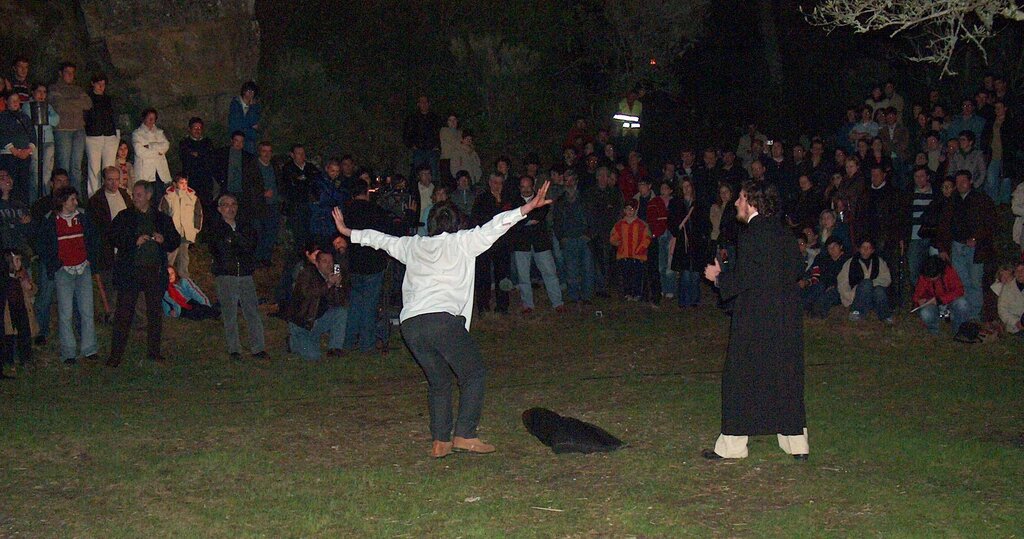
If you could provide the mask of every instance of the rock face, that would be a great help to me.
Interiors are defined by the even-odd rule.
[[[99,57],[99,63],[109,67],[113,81],[122,84],[137,108],[156,107],[161,113],[160,124],[175,133],[183,132],[189,116],[201,116],[209,126],[226,125],[228,105],[244,81],[255,79],[259,57],[260,30],[255,15],[254,0],[77,0],[92,53]],[[130,118],[129,123],[138,125],[138,118]]]

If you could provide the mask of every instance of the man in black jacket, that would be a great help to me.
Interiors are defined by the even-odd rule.
[[[403,127],[403,141],[413,151],[412,170],[414,175],[418,167],[422,165],[430,166],[433,178],[438,178],[439,169],[440,147],[439,131],[442,125],[440,117],[430,110],[430,102],[426,96],[419,96],[417,100],[417,110],[406,118]]]
[[[386,252],[361,245],[355,244],[348,249],[348,260],[351,283],[351,299],[345,333],[344,348],[349,351],[358,348],[364,352],[372,351],[375,343],[376,316],[387,258]],[[360,230],[371,229],[390,234],[397,232],[390,228],[388,215],[378,206],[369,200],[369,187],[365,181],[357,178],[353,183],[353,198],[345,205],[346,222]]]
[[[479,312],[489,311],[491,307],[491,290],[493,284],[495,299],[495,311],[501,314],[508,314],[509,302],[509,288],[502,289],[501,283],[508,279],[511,265],[511,252],[508,234],[494,242],[489,249],[477,257],[475,272],[475,295],[474,302]],[[480,193],[473,204],[473,225],[478,226],[488,222],[496,215],[515,207],[505,191],[505,176],[499,172],[492,172],[488,179],[488,190]]]
[[[188,135],[179,142],[179,156],[181,163],[182,174],[188,178],[190,187],[198,194],[199,199],[204,205],[204,213],[212,216],[216,200],[219,193],[215,188],[213,168],[214,148],[210,139],[204,135],[204,121],[198,117],[194,117],[189,120],[188,129]]]
[[[162,324],[162,300],[168,283],[167,255],[178,248],[181,238],[169,216],[152,207],[153,182],[137,181],[132,190],[132,208],[119,213],[110,224],[110,237],[117,251],[113,269],[113,283],[118,292],[110,356],[105,364],[114,368],[120,364],[124,354],[139,294],[145,294],[147,325],[147,342],[148,358],[161,364],[166,363],[160,352]]]
[[[542,277],[547,294],[553,308],[560,313],[565,311],[552,250],[551,234],[547,224],[548,205],[534,210],[522,221],[516,224],[509,233],[513,238],[514,255],[523,314],[533,313],[534,308],[531,277],[531,261],[535,263]],[[535,196],[535,179],[530,176],[522,176],[519,181],[521,199],[517,205],[525,204]]]
[[[240,349],[239,330],[237,317],[239,304],[247,324],[250,342],[250,348],[253,358],[266,359],[263,327],[253,275],[255,267],[256,230],[249,221],[236,219],[239,211],[238,199],[230,193],[221,196],[218,202],[218,210],[222,218],[215,223],[210,238],[210,248],[213,260],[212,269],[221,306],[228,352],[232,360],[240,360]]]
[[[237,131],[232,134],[230,146],[215,151],[213,158],[213,173],[222,194],[231,193],[239,204],[238,212],[243,220],[252,221],[263,217],[267,209],[262,176],[257,166],[257,157],[244,150],[246,140],[244,133]]]

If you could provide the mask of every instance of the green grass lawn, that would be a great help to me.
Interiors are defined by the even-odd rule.
[[[702,461],[700,449],[712,446],[719,427],[719,377],[729,320],[708,304],[698,311],[610,301],[599,304],[602,319],[588,311],[556,316],[543,308],[531,318],[485,316],[476,320],[473,331],[488,361],[489,379],[481,436],[499,447],[497,454],[430,459],[425,380],[395,334],[390,355],[352,355],[311,364],[283,354],[285,324],[267,319],[271,361],[232,363],[224,356],[220,323],[167,322],[163,351],[174,363],[165,369],[142,362],[144,334],[134,332],[126,362],[116,371],[97,365],[56,366],[55,343],[41,353],[38,368],[0,386],[0,537],[323,537],[802,536],[1020,537],[1024,532],[1024,363],[1020,340],[969,346],[927,336],[914,320],[900,320],[894,328],[872,321],[850,324],[837,311],[829,322],[807,322],[807,402],[811,461],[799,464],[780,451],[773,436],[751,439],[749,459],[719,464]],[[519,421],[522,410],[540,405],[598,424],[630,444],[613,454],[556,456],[529,435]],[[100,336],[102,355],[109,349],[109,327]]]

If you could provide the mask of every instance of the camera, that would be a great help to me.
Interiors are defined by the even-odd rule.
[[[341,273],[341,268],[340,264],[334,264],[333,269],[333,274],[337,275]]]

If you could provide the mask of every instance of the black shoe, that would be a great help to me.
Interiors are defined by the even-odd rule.
[[[721,456],[714,452],[713,450],[703,449],[701,454],[704,459],[712,461],[723,460],[725,458]]]
[[[809,455],[807,454],[794,454],[793,457],[796,461],[799,461],[804,462],[808,461]]]
[[[44,346],[47,344],[47,340],[46,336],[40,335],[38,335],[34,340],[34,345],[39,346]]]
[[[73,357],[70,357],[63,360],[64,365],[68,366],[72,366],[76,364],[77,364],[77,358]]]
[[[85,357],[84,360],[90,362],[94,362],[98,360],[98,355],[96,352]]]
[[[240,353],[236,352],[229,354],[229,359],[232,361],[236,362],[241,361],[241,357]]]
[[[327,351],[327,356],[330,357],[341,357],[345,355],[345,350],[337,348],[332,348]]]
[[[255,353],[250,356],[254,359],[269,359],[269,354],[265,351],[261,351],[256,353]]]
[[[105,365],[109,367],[115,368],[119,366],[121,362],[121,359],[116,359],[112,356],[111,356],[105,361]]]

